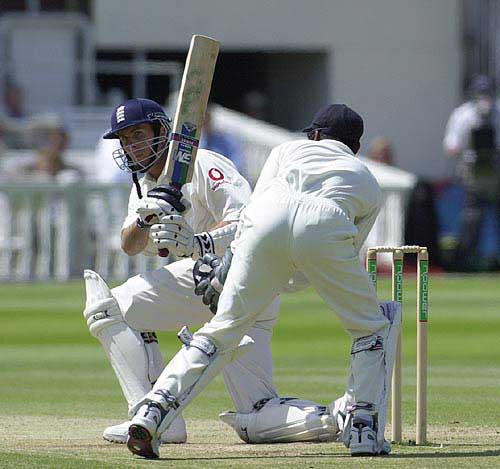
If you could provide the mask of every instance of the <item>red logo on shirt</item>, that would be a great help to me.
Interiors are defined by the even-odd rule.
[[[212,181],[219,181],[223,180],[225,176],[224,175],[220,170],[214,167],[208,171],[208,175]]]

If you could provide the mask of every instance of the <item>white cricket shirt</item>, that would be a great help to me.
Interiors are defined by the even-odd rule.
[[[382,200],[382,194],[378,183],[367,167],[360,161],[346,145],[336,140],[325,139],[320,141],[300,140],[285,143],[278,146],[273,149],[261,173],[254,192],[256,194],[277,179],[287,183],[292,192],[324,198],[334,201],[357,227],[359,232],[355,242],[359,250],[370,230],[379,211]]]
[[[197,154],[192,181],[182,187],[182,193],[191,205],[190,209],[184,213],[185,218],[196,233],[210,230],[215,225],[223,221],[238,221],[240,213],[250,198],[251,189],[246,179],[241,176],[232,162],[227,158],[215,152],[200,149]],[[136,222],[137,216],[136,210],[140,200],[134,185],[132,187],[129,199],[127,216],[123,224],[122,229]],[[147,192],[158,185],[157,181],[145,174],[139,181],[143,197],[147,196]],[[148,244],[142,254],[157,255],[157,248],[149,238]]]

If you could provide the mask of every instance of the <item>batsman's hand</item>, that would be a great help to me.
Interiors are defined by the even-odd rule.
[[[169,252],[179,257],[188,257],[192,256],[195,250],[195,235],[192,227],[188,224],[183,216],[175,213],[164,216],[159,220],[159,223],[152,225],[150,232],[150,236],[156,246],[160,249],[168,249]]]
[[[233,253],[229,247],[222,258],[211,253],[205,255],[195,263],[193,270],[193,276],[195,284],[195,294],[202,297],[203,303],[209,306],[211,313],[216,314],[220,295],[227,277],[231,265]]]
[[[136,212],[138,216],[137,221],[137,225],[142,228],[150,227],[159,221],[161,217],[171,213],[177,213],[174,207],[169,203],[161,199],[148,196],[140,200]]]
[[[153,206],[151,200],[155,201],[160,210],[153,213],[143,213],[147,216],[143,217],[143,214],[139,214],[139,217],[137,221],[137,226],[151,226],[158,223],[163,216],[170,214],[176,214],[181,213],[189,209],[189,204],[187,200],[183,198],[183,195],[181,191],[175,187],[170,185],[160,185],[148,191],[146,199],[149,199],[149,207]],[[169,251],[162,247],[158,252],[159,257],[166,257],[169,255]]]
[[[159,222],[151,227],[150,234],[153,243],[157,245],[158,249],[168,249],[169,252],[179,257],[191,257],[196,260],[208,253],[213,253],[215,249],[212,237],[209,232],[203,232],[196,235],[192,228],[187,222],[183,216],[178,214],[170,214],[161,218]]]

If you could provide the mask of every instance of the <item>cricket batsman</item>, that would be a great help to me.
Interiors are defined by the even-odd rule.
[[[227,363],[244,356],[245,349],[257,348],[252,332],[262,315],[296,272],[301,272],[330,306],[352,338],[351,369],[347,394],[350,404],[343,431],[343,440],[353,456],[374,456],[390,452],[390,447],[384,439],[388,388],[394,360],[396,339],[400,326],[401,313],[398,303],[378,304],[374,288],[359,259],[359,251],[377,216],[382,200],[380,187],[371,173],[355,156],[359,149],[364,126],[362,118],[346,105],[333,104],[321,109],[315,116],[311,125],[305,129],[308,139],[285,143],[273,149],[263,169],[251,200],[242,213],[235,241],[222,258],[207,255],[195,269],[198,279],[203,278],[203,267],[213,268],[210,277],[200,280],[196,290],[203,295],[204,302],[218,308],[216,315],[193,335],[185,331],[180,337],[184,345],[166,367],[149,393],[131,408],[128,447],[133,453],[148,458],[159,457],[158,438],[178,415]]]
[[[103,138],[120,140],[121,146],[113,155],[120,168],[131,173],[134,182],[129,199],[128,213],[121,232],[122,249],[129,255],[144,254],[156,257],[159,249],[167,248],[182,259],[156,270],[132,277],[123,284],[111,290],[97,273],[86,269],[85,278],[87,297],[84,315],[92,335],[100,341],[115,372],[130,409],[134,409],[157,380],[165,365],[155,332],[177,330],[182,326],[202,324],[212,319],[212,314],[194,293],[193,267],[197,259],[207,254],[222,255],[233,240],[240,214],[251,193],[249,185],[227,158],[211,151],[199,150],[192,182],[184,186],[184,198],[179,202],[172,201],[156,182],[165,164],[171,121],[159,104],[147,99],[131,99],[116,108],[111,117],[111,129]],[[279,300],[276,296],[259,312],[248,332],[255,344],[248,353],[239,357],[223,369],[224,380],[237,412],[220,414],[223,421],[233,427],[244,441],[252,443],[267,442],[320,441],[336,439],[339,430],[334,410],[306,400],[279,398],[273,380],[270,342],[279,307]],[[157,434],[160,443],[184,443],[187,437],[184,421],[180,412],[166,430]],[[126,443],[130,421],[121,424],[105,428],[103,438],[111,442]],[[344,401],[338,402],[335,413],[341,418]]]

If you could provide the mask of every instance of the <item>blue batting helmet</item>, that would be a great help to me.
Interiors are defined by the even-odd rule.
[[[119,139],[118,132],[128,127],[139,124],[146,123],[152,123],[162,121],[169,128],[171,128],[171,120],[160,105],[154,101],[143,98],[136,98],[125,101],[126,102],[116,107],[111,116],[111,129],[102,137],[105,139]]]

